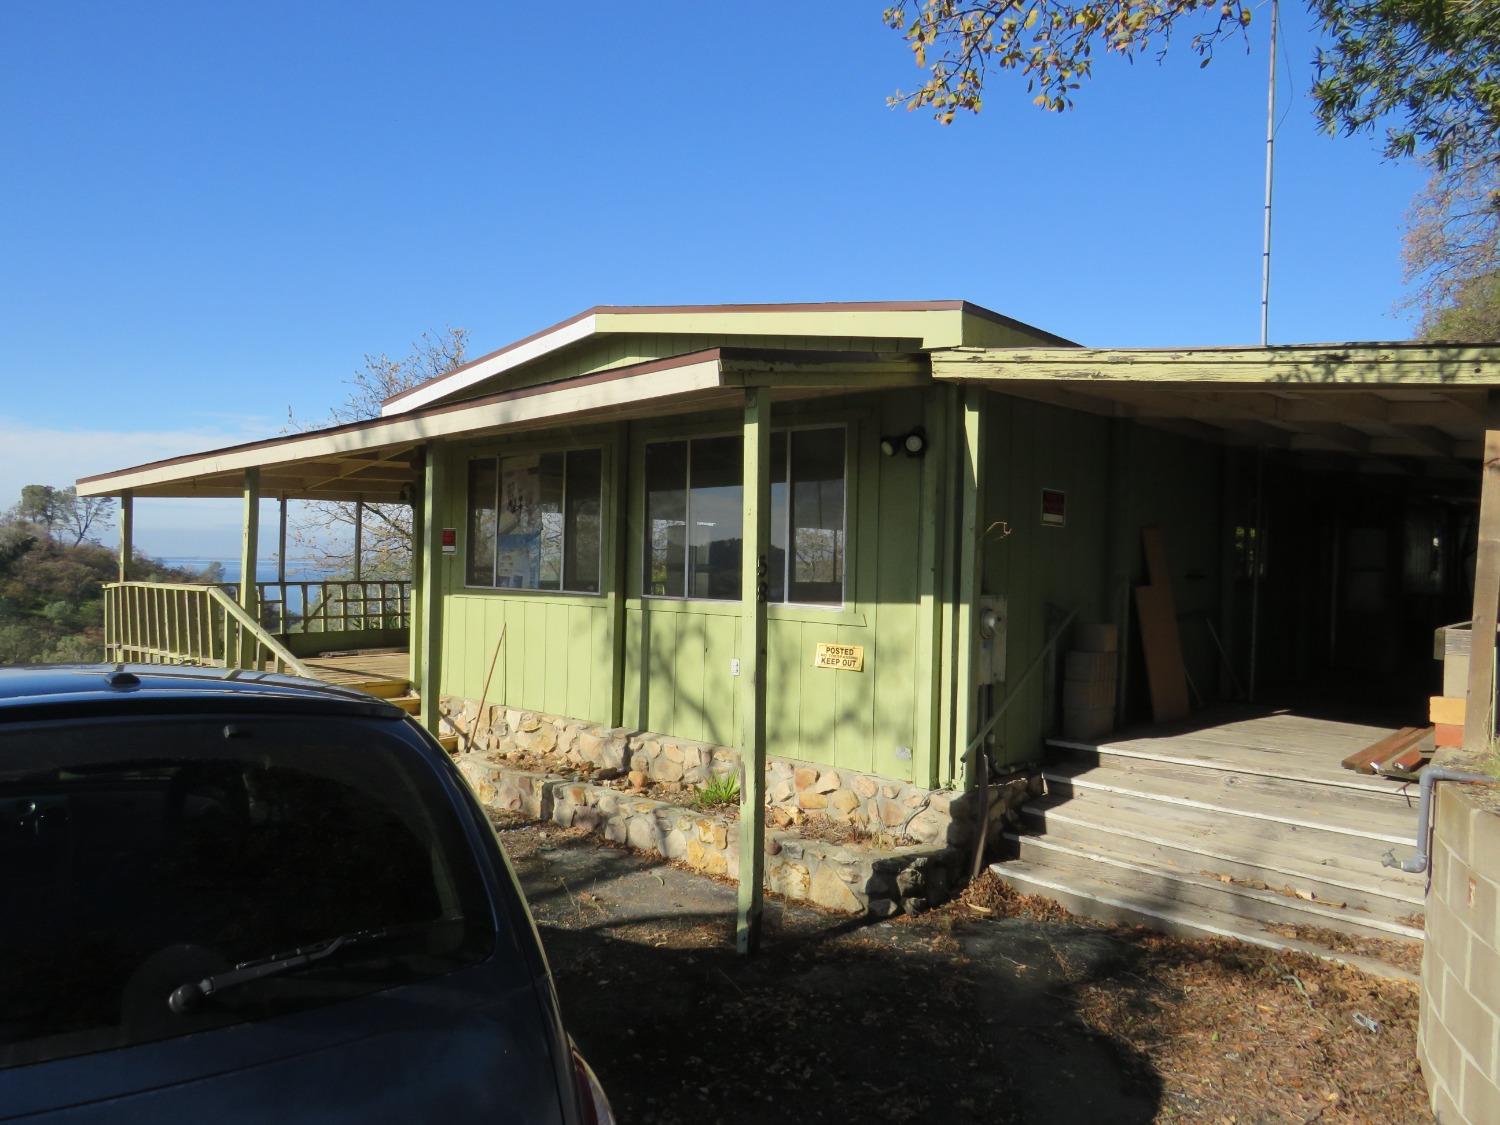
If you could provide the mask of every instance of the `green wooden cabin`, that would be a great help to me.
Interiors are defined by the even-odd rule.
[[[1130,591],[1144,580],[1140,531],[1159,527],[1166,542],[1185,666],[1198,701],[1285,688],[1354,676],[1392,680],[1420,630],[1463,618],[1462,545],[1477,485],[1478,444],[1500,375],[1496,349],[1389,345],[1118,351],[1087,349],[967,302],[593,308],[392,399],[378,419],[143,465],[79,481],[80,494],[121,496],[128,558],[131,503],[159,496],[234,496],[413,504],[415,549],[408,627],[411,678],[436,729],[439,697],[451,697],[823,764],[930,788],[963,787],[973,772],[972,737],[997,708],[991,760],[1000,768],[1036,761],[1060,716],[1059,660],[1080,623],[1112,623],[1119,633],[1117,722],[1150,717]],[[173,636],[165,600],[111,611],[111,653],[163,659],[231,659]],[[1385,536],[1361,565],[1351,569],[1349,535],[1378,526]],[[271,597],[265,584],[243,583],[237,601],[253,617]],[[312,652],[320,638],[280,636],[290,658]],[[1424,575],[1421,606],[1406,605],[1412,575]],[[247,557],[256,558],[260,530],[247,522]],[[1339,600],[1352,583],[1363,591],[1352,609]]]

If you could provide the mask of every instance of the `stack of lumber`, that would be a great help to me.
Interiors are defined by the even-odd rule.
[[[1407,779],[1414,778],[1432,756],[1436,746],[1434,726],[1403,728],[1348,756],[1341,763],[1343,767],[1360,773]]]

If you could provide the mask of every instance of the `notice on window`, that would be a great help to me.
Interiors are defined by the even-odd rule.
[[[824,643],[816,643],[815,652],[814,667],[857,672],[862,672],[864,668],[864,646]]]

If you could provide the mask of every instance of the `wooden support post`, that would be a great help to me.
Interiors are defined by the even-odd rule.
[[[286,581],[287,510],[287,497],[283,491],[279,496],[278,523],[278,539],[277,564],[278,581],[283,587],[281,594],[283,600],[282,613],[285,619],[287,608],[285,602],[286,596],[284,585]]]
[[[354,509],[354,540],[352,577],[355,582],[362,581],[363,528],[364,522],[364,504],[363,500],[357,500]]]
[[[1487,751],[1494,737],[1495,725],[1495,650],[1497,611],[1500,607],[1500,430],[1488,429],[1485,435],[1473,605],[1471,621],[1471,649],[1466,700],[1463,745],[1467,751]]]
[[[414,687],[420,684],[422,667],[421,626],[421,594],[426,566],[427,543],[424,528],[424,497],[414,496],[411,503],[410,581],[407,636],[409,681]]]
[[[133,558],[133,495],[127,491],[120,495],[120,537],[118,567],[118,581],[128,582]]]
[[[256,621],[260,619],[258,599],[257,574],[260,489],[260,470],[257,465],[244,469],[242,491],[243,501],[241,566],[238,603]],[[247,631],[241,628],[238,667],[249,668],[259,662],[255,638]]]
[[[1109,422],[1108,467],[1107,555],[1108,561],[1106,584],[1102,594],[1103,614],[1115,623],[1117,642],[1115,720],[1117,725],[1124,725],[1128,670],[1130,612],[1138,549],[1138,521],[1134,518],[1130,472],[1132,459],[1131,446],[1134,422],[1127,418],[1112,418]]]
[[[624,725],[626,634],[627,562],[630,444],[628,423],[619,423],[614,427],[613,454],[610,470],[610,548],[608,556],[610,565],[609,606],[611,665],[610,725],[617,728]]]
[[[957,705],[956,662],[958,645],[957,610],[959,508],[962,489],[959,484],[960,469],[965,458],[961,413],[961,393],[956,386],[939,387],[946,442],[936,448],[941,461],[943,517],[941,521],[940,596],[942,607],[940,626],[940,654],[938,662],[938,752],[942,765],[942,784],[956,787],[959,777],[958,757],[962,749],[954,725]]]
[[[441,653],[442,636],[441,631],[442,591],[447,576],[441,541],[444,494],[446,483],[443,459],[437,448],[428,447],[424,472],[423,519],[426,558],[423,570],[421,594],[421,629],[418,641],[421,647],[421,667],[419,687],[423,725],[435,736],[440,733]]]
[[[743,424],[743,506],[739,664],[741,790],[736,949],[742,955],[753,954],[759,947],[762,925],[765,834],[763,797],[766,762],[767,573],[770,538],[770,390],[762,387],[746,388]]]
[[[958,535],[959,568],[956,611],[955,702],[954,726],[957,750],[963,752],[976,730],[976,693],[974,681],[975,610],[982,583],[983,492],[985,460],[986,391],[977,385],[965,388],[961,422],[962,458],[960,473],[961,494]],[[957,762],[959,787],[967,788],[976,777],[975,762],[965,759]]]
[[[942,388],[933,387],[926,390],[924,408],[928,445],[921,467],[921,504],[919,533],[919,605],[916,662],[918,689],[914,748],[923,784],[934,789],[944,784],[947,762],[942,747],[939,716],[942,709],[943,561],[942,537],[944,533],[945,468],[952,464],[947,429],[947,401]]]

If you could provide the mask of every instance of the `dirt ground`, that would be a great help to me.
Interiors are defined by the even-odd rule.
[[[871,924],[768,898],[764,949],[749,961],[733,953],[734,886],[569,831],[500,814],[496,827],[528,893],[550,959],[568,1026],[601,1077],[622,1123],[807,1121],[1127,1123],[1132,1122],[1431,1122],[1415,1057],[1416,989],[1310,959],[1223,942],[1186,941],[1076,920],[1049,902],[1015,895],[987,875],[960,900],[920,917]]]

